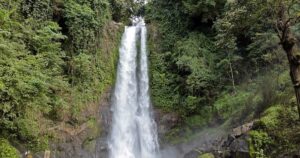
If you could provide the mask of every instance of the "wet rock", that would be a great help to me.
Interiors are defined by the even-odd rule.
[[[108,150],[107,137],[101,137],[101,138],[97,140],[97,145],[96,150],[97,148],[96,153],[96,158],[107,158],[108,156]]]
[[[215,155],[217,155],[216,158],[232,158],[232,152],[231,154],[229,150],[223,150],[221,151],[217,151],[219,152]]]
[[[83,143],[82,147],[83,149],[89,152],[92,152],[96,150],[95,147],[96,149],[96,140],[87,140]]]
[[[227,140],[223,143],[222,147],[225,148],[223,149],[229,151],[230,155],[225,157],[236,158],[250,158],[249,148],[248,139],[248,132],[252,129],[253,125],[253,122],[249,122],[251,123],[247,123],[233,129],[231,133],[228,135]]]
[[[250,123],[247,123],[233,129],[231,135],[235,137],[238,137],[248,132],[252,129],[253,125],[253,122],[248,122]]]
[[[234,135],[230,134],[229,134],[227,138],[224,142],[222,146],[223,147],[229,147],[232,142],[236,139]]]
[[[209,157],[216,158],[250,158],[248,141],[248,133],[251,129],[253,125],[253,121],[242,125],[238,127],[234,128],[228,133],[227,137],[224,135],[220,137],[212,137],[204,135],[203,136],[203,137],[207,137],[207,141],[202,142],[202,144],[197,146],[198,147],[184,155],[184,158],[211,158]],[[201,149],[203,150],[196,150],[198,149],[202,148]],[[202,154],[204,153],[209,153],[207,154]]]
[[[55,130],[60,131],[58,137],[62,139],[60,139],[50,143],[51,154],[50,158],[103,158],[107,157],[108,150],[107,149],[107,139],[110,127],[111,121],[110,101],[111,89],[109,89],[103,96],[99,105],[92,105],[90,109],[87,109],[87,111],[83,112],[83,118],[90,118],[92,115],[95,120],[90,123],[88,119],[80,125],[74,128],[73,126],[66,124],[58,126]],[[37,153],[33,157],[43,158],[44,153]]]
[[[179,121],[179,117],[178,114],[174,113],[167,113],[157,110],[154,109],[155,115],[155,119],[157,123],[158,133],[159,136],[162,137],[169,131],[177,125],[178,125]]]
[[[249,136],[245,135],[239,138],[234,140],[231,144],[229,148],[230,149],[231,157],[234,158],[250,158],[249,148],[248,141],[247,142],[248,137]]]
[[[249,148],[247,140],[247,137],[245,136],[234,140],[230,145],[229,147],[230,151],[235,152],[249,152]]]
[[[184,155],[184,158],[198,158],[198,157],[200,153],[198,151],[194,150],[191,151]]]

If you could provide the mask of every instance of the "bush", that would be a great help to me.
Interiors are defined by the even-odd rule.
[[[194,129],[206,127],[211,121],[213,118],[213,114],[211,109],[212,108],[207,106],[207,107],[201,109],[199,113],[200,114],[193,115],[185,118],[185,122],[189,127]]]
[[[242,108],[246,106],[251,106],[249,105],[253,104],[254,100],[251,100],[254,98],[252,93],[247,92],[243,91],[239,91],[235,94],[226,93],[218,99],[217,100],[214,104],[214,107],[219,117],[224,120],[228,119],[233,113],[238,111],[242,109]]]
[[[19,119],[15,121],[18,131],[18,135],[21,140],[26,141],[30,141],[37,138],[39,135],[40,130],[38,124],[34,120],[28,119]]]
[[[12,146],[10,144],[6,139],[0,138],[0,157],[3,158],[20,158],[19,152]]]
[[[273,142],[271,138],[269,137],[268,133],[261,131],[251,131],[250,133],[249,146],[250,154],[251,158],[264,158],[268,157],[266,155],[267,151],[269,151]]]
[[[276,105],[270,107],[264,112],[262,117],[257,121],[255,123],[253,129],[250,133],[251,138],[249,142],[252,155],[258,157],[266,156],[275,157],[279,155],[288,155],[291,153],[299,151],[300,136],[299,129],[300,129],[296,107],[292,107],[289,105]]]
[[[17,132],[18,139],[22,141],[25,145],[26,147],[32,151],[42,151],[48,148],[48,137],[47,135],[43,135],[41,134],[42,128],[41,130],[37,122],[37,121],[34,120],[34,118],[22,118],[16,120],[15,123],[18,131]]]
[[[273,106],[266,110],[263,114],[263,116],[259,121],[255,122],[254,127],[256,126],[256,128],[264,129],[271,130],[277,127],[275,126],[278,126],[279,122],[278,123],[279,110],[281,109],[281,105],[275,105],[277,106]]]

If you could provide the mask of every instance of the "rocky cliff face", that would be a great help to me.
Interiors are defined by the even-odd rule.
[[[245,124],[244,124],[235,128],[231,129],[230,132],[219,133],[218,135],[213,136],[211,132],[208,132],[207,135],[208,140],[207,143],[205,143],[201,144],[193,149],[189,152],[184,155],[184,158],[198,158],[198,157],[210,155],[211,158],[250,158],[250,152],[248,142],[249,137],[248,132],[252,129],[253,123],[254,122],[250,122]],[[222,129],[220,130],[226,131],[226,129]]]
[[[63,123],[55,127],[56,133],[56,139],[50,142],[50,152],[51,158],[103,158],[107,157],[107,148],[106,139],[108,135],[110,127],[111,112],[110,111],[110,102],[111,88],[109,88],[103,95],[101,99],[100,104],[96,104],[90,105],[88,109],[83,112],[84,117],[94,118],[92,120],[90,119],[80,125],[76,127]],[[44,158],[44,152],[41,152],[34,155],[34,157],[39,158]],[[21,153],[25,153],[25,149],[24,151]]]
[[[61,136],[63,139],[56,142],[51,142],[51,158],[108,158],[108,147],[107,140],[111,127],[111,120],[112,116],[111,107],[111,96],[113,89],[109,88],[106,92],[101,99],[100,104],[94,106],[93,108],[86,112],[86,117],[91,116],[95,116],[95,121],[91,127],[88,122],[84,123],[80,126],[75,129],[68,128],[65,126],[60,126],[61,132]],[[154,111],[155,119],[157,123],[159,136],[162,137],[169,131],[178,124],[179,118],[175,113],[165,113],[157,109]],[[44,153],[38,153],[35,157],[43,158]]]
[[[179,114],[173,113],[168,113],[164,112],[159,109],[154,109],[154,114],[155,120],[157,124],[157,130],[159,138],[161,138],[165,136],[166,134],[180,123],[180,119],[178,115]]]

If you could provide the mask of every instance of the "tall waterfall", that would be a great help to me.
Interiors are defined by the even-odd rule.
[[[148,60],[147,57],[146,39],[147,31],[145,24],[141,18],[140,21],[134,26],[126,27],[122,38],[122,42],[119,51],[120,54],[118,68],[117,77],[113,99],[113,104],[112,108],[113,114],[111,134],[109,140],[109,158],[158,158],[158,144],[156,126],[154,119],[151,116],[151,107],[149,93]]]

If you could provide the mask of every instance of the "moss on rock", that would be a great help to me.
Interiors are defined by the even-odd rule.
[[[207,153],[203,154],[197,157],[200,158],[215,158],[215,156],[211,153]]]

